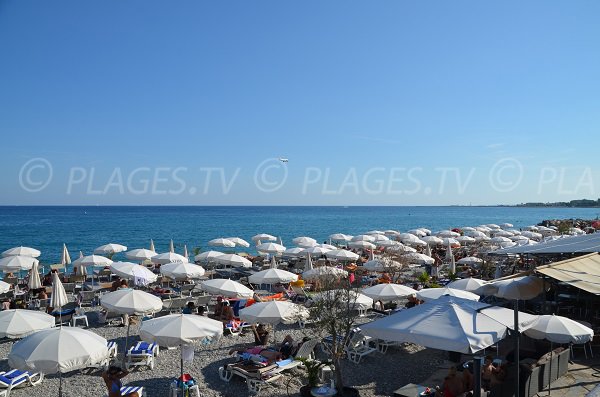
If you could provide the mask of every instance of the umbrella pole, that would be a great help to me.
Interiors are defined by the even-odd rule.
[[[128,344],[128,340],[130,332],[130,323],[131,323],[130,319],[128,319],[127,330],[125,342],[125,346],[123,358],[123,366],[125,366],[125,363],[127,354]]]
[[[520,341],[518,315],[518,300],[515,300],[514,305],[514,327],[515,337],[514,335],[515,341],[515,355],[514,353],[515,361],[515,369],[516,373],[515,384],[515,396],[519,396],[520,388],[520,382],[519,378],[520,372],[519,367],[520,357],[519,359]]]
[[[476,397],[481,397],[481,365],[482,357],[480,356],[474,356],[473,359],[474,384],[473,396]]]
[[[549,384],[548,389],[549,387],[548,394],[549,395],[551,395],[551,391],[552,375],[552,361],[553,347],[553,343],[552,340],[550,344],[551,348],[550,355],[551,353],[550,360],[550,369]]]
[[[181,383],[181,396],[183,397],[184,395],[184,388],[183,379],[184,369],[183,350],[183,344],[181,344],[180,347],[180,353],[181,353],[180,357],[181,375],[180,379]]]
[[[59,397],[62,397],[62,372],[59,371]]]

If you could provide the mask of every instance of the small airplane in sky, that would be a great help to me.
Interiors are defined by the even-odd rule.
[[[284,158],[280,157],[279,160],[280,161],[283,163],[288,163],[288,158]]]

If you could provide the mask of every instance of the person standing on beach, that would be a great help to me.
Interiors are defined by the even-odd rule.
[[[108,367],[110,368],[101,375],[107,387],[108,391],[108,397],[140,397],[138,392],[134,392],[123,395],[121,393],[122,384],[121,379],[129,374],[129,372],[120,368],[115,366]]]

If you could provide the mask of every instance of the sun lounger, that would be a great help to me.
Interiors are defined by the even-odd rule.
[[[120,390],[120,395],[126,395],[132,393],[137,392],[139,396],[145,397],[146,393],[143,386],[122,386]],[[106,394],[105,397],[109,397]]]
[[[117,343],[113,341],[108,341],[107,344],[109,354],[108,357],[109,359],[113,359],[117,357],[118,350],[117,345]]]
[[[159,354],[159,348],[156,343],[138,342],[136,345],[131,347],[126,354],[127,358],[125,366],[127,370],[128,369],[133,366],[147,366],[151,369],[153,369],[155,365],[155,359]]]
[[[42,382],[44,377],[43,373],[33,373],[26,371],[21,371],[14,369],[7,372],[0,372],[0,387],[6,389],[7,396],[10,395],[10,391],[14,388],[29,385],[34,386]]]
[[[353,335],[345,348],[345,351],[349,360],[359,365],[361,359],[365,356],[377,351],[377,348],[371,346],[370,342],[360,331],[356,331]]]

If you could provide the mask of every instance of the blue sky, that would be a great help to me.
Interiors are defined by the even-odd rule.
[[[127,204],[202,205],[206,204],[381,205],[497,204],[600,197],[600,161],[595,153],[600,139],[600,52],[598,48],[600,3],[594,1],[412,2],[301,1],[219,2],[185,1],[54,1],[0,0],[0,130],[3,140],[0,204]],[[287,164],[272,160],[281,157],[290,158]],[[40,162],[45,167],[23,168]]]

